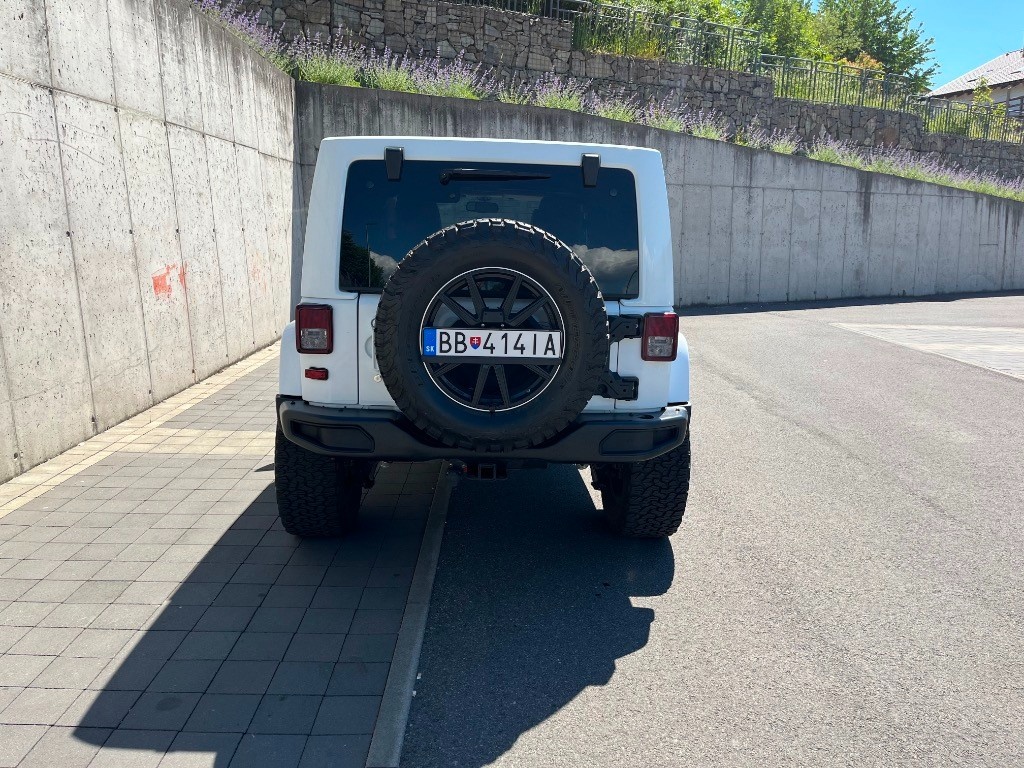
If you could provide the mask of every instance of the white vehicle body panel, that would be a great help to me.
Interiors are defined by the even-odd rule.
[[[279,370],[279,388],[278,393],[283,395],[302,396],[302,371],[295,343],[295,323],[293,321],[287,324],[282,334]]]
[[[301,302],[331,305],[334,315],[334,351],[327,355],[300,355],[295,351],[293,323],[282,340],[281,383],[283,394],[294,394],[297,381],[303,400],[314,404],[394,409],[395,405],[379,375],[373,348],[373,325],[379,294],[344,291],[339,287],[339,267],[344,199],[349,165],[355,160],[382,159],[386,147],[402,147],[405,161],[513,162],[549,165],[579,166],[582,154],[599,153],[602,167],[631,170],[636,180],[640,248],[639,296],[634,299],[607,302],[609,315],[672,311],[674,298],[673,257],[667,195],[661,154],[654,150],[625,146],[509,140],[401,137],[348,137],[325,139],[321,144],[309,203],[301,283]],[[640,379],[639,399],[631,402],[594,397],[585,411],[656,411],[670,403],[689,402],[689,365],[686,341],[680,334],[678,359],[673,363],[641,361],[639,338],[611,345],[610,368],[624,376],[636,376]],[[306,380],[301,372],[312,365],[329,370],[328,381]]]

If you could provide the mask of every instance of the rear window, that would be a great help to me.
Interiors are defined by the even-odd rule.
[[[631,172],[621,169],[601,168],[596,187],[583,187],[581,167],[506,163],[479,163],[404,161],[400,181],[388,181],[384,160],[355,161],[349,168],[343,214],[340,288],[347,290],[379,291],[408,251],[423,239],[443,227],[478,218],[509,218],[533,224],[559,237],[587,264],[607,299],[637,298],[638,294],[639,255],[635,181]],[[497,178],[500,174],[542,176],[547,178]],[[471,171],[460,176],[458,170]]]

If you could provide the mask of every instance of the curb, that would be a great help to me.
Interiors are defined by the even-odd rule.
[[[398,768],[413,696],[435,574],[437,566],[449,500],[456,481],[448,474],[448,462],[442,462],[429,513],[396,646],[366,761],[365,768]]]

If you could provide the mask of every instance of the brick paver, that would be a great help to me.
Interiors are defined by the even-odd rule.
[[[0,487],[0,766],[212,765],[231,766],[363,765],[389,668],[438,471],[438,465],[391,465],[382,469],[364,504],[363,525],[345,540],[301,541],[283,532],[277,519],[272,482],[276,353],[268,349]]]

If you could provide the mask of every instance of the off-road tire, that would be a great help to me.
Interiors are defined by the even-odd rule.
[[[688,494],[691,462],[690,439],[688,434],[685,442],[671,451],[644,462],[595,465],[592,469],[595,483],[601,491],[606,520],[613,531],[622,536],[638,538],[661,538],[670,536],[678,530],[684,515]]]
[[[375,469],[375,463],[365,460],[336,458],[311,452],[288,440],[278,425],[275,446],[275,466],[278,513],[283,526],[288,533],[305,538],[340,537],[350,532],[357,524],[364,485]]]
[[[589,269],[569,247],[547,231],[513,220],[482,219],[461,223],[439,231],[417,245],[405,256],[383,290],[375,321],[375,351],[381,377],[398,408],[422,432],[442,444],[456,448],[497,452],[540,445],[562,432],[595,394],[608,368],[609,349],[607,316],[603,297]],[[564,354],[556,376],[537,397],[516,409],[490,412],[470,409],[447,397],[430,377],[421,359],[421,326],[428,305],[447,283],[465,272],[487,268],[516,269],[547,289],[563,318]]]

